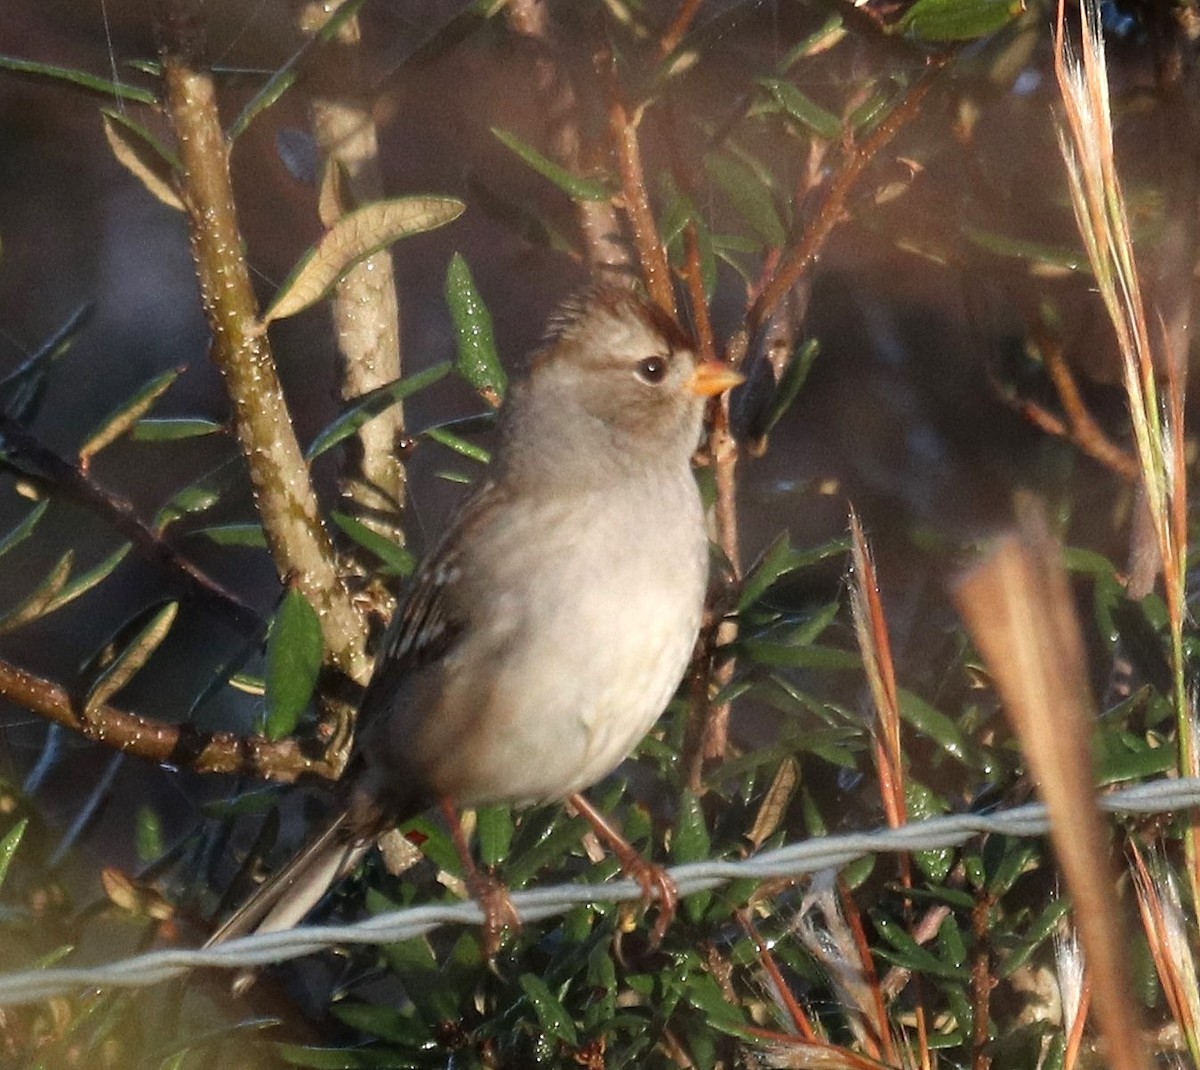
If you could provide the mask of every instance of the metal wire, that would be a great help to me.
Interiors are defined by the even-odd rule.
[[[485,918],[477,903],[467,902],[405,908],[351,924],[315,926],[238,938],[211,949],[163,949],[92,967],[27,970],[0,977],[0,1006],[33,1002],[86,989],[154,985],[199,967],[231,969],[262,966],[301,957],[336,945],[395,943],[449,924],[480,924]],[[800,876],[845,865],[868,854],[925,851],[958,846],[979,833],[1029,837],[1045,834],[1050,826],[1045,806],[1032,804],[988,814],[963,814],[933,818],[899,827],[811,839],[737,861],[710,860],[677,866],[669,870],[682,896],[712,889],[736,879]],[[597,884],[575,883],[514,892],[511,899],[521,919],[534,922],[597,901],[612,902],[639,898],[642,889],[634,880],[622,879]],[[1106,812],[1128,814],[1160,814],[1200,806],[1199,778],[1162,780],[1100,795],[1097,803]]]

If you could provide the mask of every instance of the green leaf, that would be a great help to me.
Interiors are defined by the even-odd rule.
[[[916,4],[908,10],[898,24],[899,31],[929,41],[957,41],[973,39],[996,31],[1018,16],[1025,9],[1022,0],[917,0]]]
[[[175,620],[179,604],[171,602],[161,608],[96,679],[89,690],[84,703],[85,713],[96,709],[128,684],[166,637]]]
[[[358,428],[396,403],[437,382],[450,372],[452,366],[448,361],[433,366],[416,375],[407,377],[377,388],[358,398],[318,434],[306,451],[306,459],[310,461],[356,432]]]
[[[416,559],[405,547],[370,528],[365,524],[355,518],[343,513],[335,511],[331,515],[333,522],[344,534],[384,563],[385,571],[406,577],[412,574],[416,566]]]
[[[901,689],[899,697],[902,718],[934,741],[947,753],[961,762],[966,762],[969,745],[958,726],[952,719],[912,692]]]
[[[415,1065],[411,1053],[403,1049],[391,1049],[381,1046],[374,1046],[370,1048],[326,1048],[296,1044],[281,1043],[273,1045],[273,1049],[285,1063],[314,1070],[394,1070]]]
[[[541,978],[531,973],[523,973],[519,979],[520,986],[533,1007],[543,1031],[549,1036],[560,1039],[573,1046],[579,1044],[574,1022],[559,999],[555,996]]]
[[[241,136],[256,117],[276,103],[295,83],[298,77],[298,73],[294,65],[291,62],[275,71],[262,87],[245,105],[227,129],[227,138],[231,143]]]
[[[320,301],[355,264],[402,238],[441,227],[457,218],[465,209],[465,204],[456,198],[432,196],[412,196],[372,202],[342,216],[301,259],[280,288],[271,304],[261,316],[261,325],[293,315]]]
[[[69,351],[81,333],[94,309],[92,304],[84,304],[75,309],[61,326],[30,356],[0,381],[0,408],[15,420],[27,422],[36,417],[44,392],[46,376],[51,366]]]
[[[150,862],[160,857],[164,851],[161,820],[156,810],[149,806],[142,806],[137,810],[135,839],[138,858],[144,862]]]
[[[456,252],[448,265],[445,290],[456,334],[458,353],[454,369],[491,404],[496,407],[505,394],[507,377],[497,352],[490,313],[477,289],[466,260]]]
[[[27,539],[48,508],[50,503],[49,498],[40,502],[9,532],[0,539],[0,556],[4,555]]]
[[[962,228],[965,235],[973,244],[997,255],[1019,259],[1062,271],[1091,274],[1090,263],[1085,252],[1081,249],[1052,245],[1041,242],[1015,238],[967,225]]]
[[[12,631],[50,612],[54,600],[64,588],[71,571],[74,559],[74,551],[68,550],[28,596],[6,613],[0,616],[0,635]]]
[[[497,867],[506,860],[509,854],[514,833],[514,826],[511,809],[506,806],[485,806],[477,809],[476,835],[478,840],[480,859],[486,867]]]
[[[606,201],[612,196],[612,192],[604,182],[575,175],[552,161],[514,135],[498,127],[491,127],[491,133],[531,168],[575,199],[589,201]]]
[[[948,804],[925,785],[909,776],[904,785],[907,814],[910,822],[921,821],[945,814],[950,810]],[[955,860],[955,850],[951,848],[936,848],[914,852],[914,860],[930,883],[939,884],[946,879]]]
[[[138,421],[130,436],[133,440],[144,441],[173,441],[201,437],[224,432],[226,428],[223,423],[205,418],[144,418]]]
[[[777,387],[775,396],[765,423],[764,433],[769,433],[790,408],[799,394],[818,355],[820,346],[818,339],[810,339],[801,346],[788,363],[782,379]]]
[[[0,69],[6,69],[17,73],[34,75],[68,83],[105,96],[148,105],[157,104],[157,98],[149,90],[110,81],[80,70],[0,54]]]
[[[755,172],[745,164],[726,155],[713,153],[705,156],[705,169],[714,182],[720,187],[738,212],[765,243],[773,247],[781,247],[787,243],[787,233],[765,184]]]
[[[759,84],[766,88],[787,114],[827,141],[837,141],[842,135],[842,122],[838,117],[814,102],[789,81],[768,78],[759,80]]]
[[[96,454],[129,431],[153,406],[174,383],[180,374],[178,370],[171,370],[156,377],[146,384],[105,418],[78,450],[79,462],[85,466]]]
[[[423,433],[424,436],[460,454],[485,465],[490,462],[490,454],[488,450],[456,434],[443,426],[437,426],[426,429]]]
[[[671,846],[672,858],[679,863],[687,863],[707,859],[711,847],[711,843],[703,810],[699,796],[690,790],[685,789],[680,797],[678,814]]]
[[[272,739],[280,739],[292,734],[312,696],[320,669],[323,652],[323,642],[319,618],[308,601],[300,591],[293,589],[288,592],[272,622],[268,635],[265,703],[266,711],[265,734]]]
[[[110,575],[130,551],[131,545],[128,541],[91,569],[81,574],[64,586],[45,608],[44,612],[48,614],[57,610],[95,587]]]
[[[750,640],[737,644],[744,655],[754,662],[768,666],[818,670],[856,670],[862,667],[861,657],[855,652],[820,645],[786,646],[770,642]]]
[[[329,1009],[333,1016],[358,1031],[384,1041],[416,1047],[426,1047],[433,1039],[430,1030],[410,1013],[406,1013],[391,1006],[342,1001],[333,1003]]]
[[[188,535],[205,537],[218,545],[257,548],[267,548],[267,543],[265,533],[260,522],[247,522],[207,527],[193,531]]]
[[[0,840],[0,887],[4,883],[11,861],[14,856],[29,822],[28,817],[18,821]]]

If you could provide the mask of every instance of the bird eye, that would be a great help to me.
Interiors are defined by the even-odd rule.
[[[656,356],[644,359],[638,363],[636,370],[638,377],[648,384],[657,384],[662,382],[666,375],[667,369],[667,362],[665,358]]]

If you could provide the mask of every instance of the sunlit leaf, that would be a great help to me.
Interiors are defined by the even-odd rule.
[[[452,366],[448,361],[433,366],[418,374],[404,378],[377,388],[358,398],[316,436],[306,451],[306,459],[311,460],[323,453],[354,433],[364,424],[397,402],[435,383],[446,376],[451,370]]]
[[[40,502],[9,532],[0,539],[0,556],[2,556],[26,540],[49,507],[50,501],[47,499]]]
[[[89,591],[100,583],[112,573],[130,551],[131,544],[126,542],[94,567],[78,575],[62,588],[45,609],[46,613],[53,612]]]
[[[0,886],[2,886],[6,878],[9,867],[29,822],[28,817],[18,821],[0,840]]]
[[[70,574],[74,558],[74,551],[68,550],[60,558],[56,564],[31,593],[15,607],[0,617],[0,635],[9,632],[47,613],[55,598],[63,589]]]
[[[479,846],[479,856],[485,866],[492,867],[502,864],[508,858],[514,832],[514,827],[511,808],[504,806],[486,806],[478,808],[476,822],[476,836]]]
[[[154,378],[103,420],[78,450],[80,463],[85,466],[96,454],[129,431],[153,406],[174,383],[180,374],[178,370],[171,370]]]
[[[466,208],[462,201],[448,197],[414,196],[373,202],[343,216],[300,261],[260,319],[263,324],[293,315],[322,299],[347,271],[360,261],[404,237],[434,229],[455,220]]]
[[[118,112],[102,109],[102,123],[105,136],[116,159],[137,178],[151,195],[167,206],[182,211],[184,206],[176,190],[175,180],[181,169],[178,159],[157,140],[146,128]]]
[[[507,377],[497,352],[490,313],[478,291],[466,260],[456,252],[448,267],[445,290],[455,330],[458,352],[454,369],[493,406],[498,406],[506,391]]]
[[[138,420],[129,437],[139,441],[174,441],[206,436],[223,432],[227,429],[223,423],[206,418],[194,417],[146,418]]]
[[[266,714],[265,734],[272,739],[281,739],[291,734],[312,697],[322,662],[323,642],[319,618],[311,605],[301,592],[292,588],[287,594],[273,620],[268,634],[265,702]]]
[[[385,564],[385,571],[406,577],[412,574],[416,565],[416,559],[405,547],[370,528],[366,524],[347,514],[334,511],[331,515],[332,520],[341,531],[361,547],[365,549]]]
[[[171,602],[161,608],[145,626],[95,680],[85,700],[85,711],[90,711],[101,705],[128,684],[166,637],[174,622],[178,609],[178,602]]]
[[[267,548],[266,536],[261,524],[256,522],[247,522],[213,526],[195,530],[189,533],[192,536],[202,536],[219,545],[258,548]]]

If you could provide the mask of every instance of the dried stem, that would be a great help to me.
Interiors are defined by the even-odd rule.
[[[242,737],[223,732],[203,733],[190,724],[173,724],[147,719],[103,703],[88,708],[85,715],[65,687],[0,660],[0,697],[55,723],[62,725],[91,740],[124,753],[202,773],[232,773],[288,783],[308,774],[330,779],[337,775],[333,767],[321,757],[308,756],[295,739],[274,741],[258,736]]]
[[[321,197],[321,222],[329,228],[346,212],[384,195],[378,157],[378,137],[361,67],[361,31],[356,14],[343,22],[332,39],[313,50],[305,72],[313,87],[311,109],[314,135],[327,169],[322,191],[335,194]],[[400,315],[391,252],[385,248],[353,266],[335,287],[331,307],[335,341],[342,358],[340,394],[347,402],[401,377]],[[381,534],[402,544],[404,535],[398,521],[405,494],[405,470],[396,446],[405,426],[402,406],[396,403],[358,429],[353,441],[356,449],[344,452],[341,493],[359,519]],[[348,0],[331,3],[298,0],[296,18],[302,34],[311,42]]]
[[[659,55],[665,57],[675,50],[682,40],[701,7],[701,0],[681,0],[680,5],[672,21],[661,37],[659,43]]]
[[[213,333],[212,357],[222,371],[233,408],[233,425],[248,466],[266,536],[280,576],[292,578],[320,617],[328,658],[342,672],[361,683],[369,673],[364,648],[366,629],[336,569],[332,544],[322,524],[313,487],[288,414],[267,338],[258,326],[258,308],[251,284],[235,210],[229,168],[229,146],[221,128],[212,77],[197,66],[198,41],[182,0],[175,0],[165,21],[167,37],[164,64],[169,116],[176,134],[183,170],[181,183],[204,305]]]
[[[561,61],[561,46],[553,30],[545,0],[510,0],[504,11],[510,29],[534,51],[530,66],[534,88],[549,125],[549,152],[556,161],[573,174],[583,176],[587,171],[585,146],[579,123],[577,94],[565,66]],[[616,210],[611,201],[580,200],[574,201],[574,209],[588,263],[594,273],[614,282],[628,282],[630,262],[628,247],[623,240]]]

